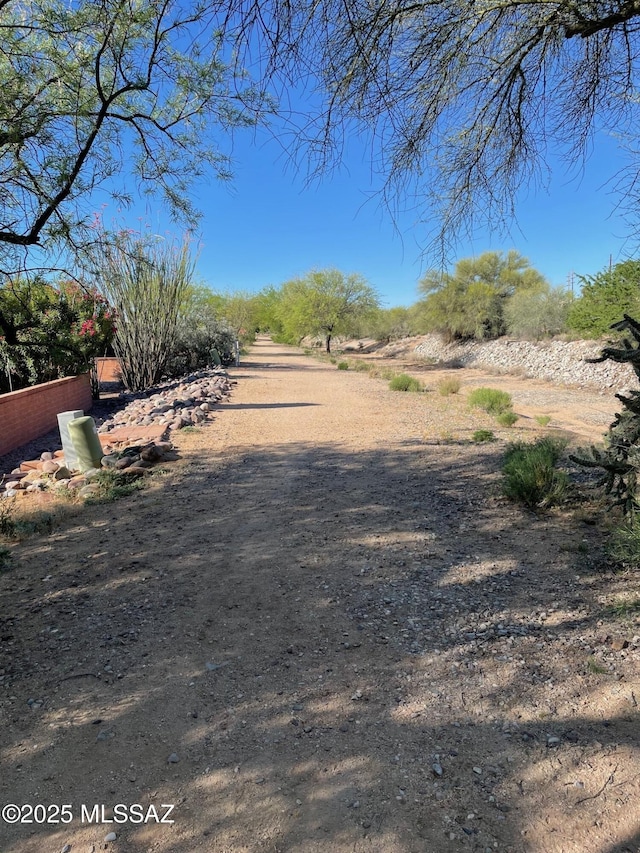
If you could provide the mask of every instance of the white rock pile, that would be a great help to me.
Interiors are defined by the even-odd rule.
[[[117,414],[103,423],[97,432],[104,433],[126,426],[136,426],[163,425],[170,431],[204,423],[210,416],[210,412],[216,403],[228,396],[235,381],[230,379],[224,370],[208,370],[192,374],[177,381],[168,382],[140,394],[134,395],[130,402]]]
[[[504,372],[519,372],[531,377],[568,385],[618,392],[634,388],[638,385],[634,372],[629,366],[608,361],[598,364],[588,364],[585,359],[598,358],[603,345],[597,342],[579,341],[553,341],[533,343],[525,341],[502,339],[482,343],[476,342],[457,342],[445,345],[438,335],[430,335],[414,349],[417,355],[443,362],[456,362],[465,367],[492,368]]]

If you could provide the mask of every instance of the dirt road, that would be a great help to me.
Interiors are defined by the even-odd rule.
[[[451,853],[458,851],[529,853],[620,853],[640,850],[640,768],[638,726],[640,642],[637,614],[615,615],[606,607],[635,593],[633,578],[608,573],[597,562],[602,531],[568,514],[535,516],[510,505],[499,494],[501,442],[482,446],[454,439],[493,421],[469,412],[462,401],[433,394],[393,394],[386,384],[306,357],[262,340],[236,372],[237,389],[209,428],[177,437],[182,458],[143,493],[107,506],[87,508],[64,528],[14,547],[11,569],[1,575],[0,741],[2,803],[69,806],[62,811],[20,812],[36,822],[0,825],[1,853],[111,850],[115,853]]]

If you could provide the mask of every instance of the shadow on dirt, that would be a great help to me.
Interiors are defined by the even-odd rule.
[[[307,402],[285,403],[263,403],[257,404],[247,403],[235,404],[225,402],[223,405],[226,410],[274,409],[307,407],[320,405],[321,404]]]
[[[622,681],[619,705],[605,720],[590,713],[590,696],[610,687],[614,674],[593,674],[587,665],[600,612],[598,600],[611,578],[591,573],[588,585],[576,580],[575,553],[560,547],[584,543],[596,554],[598,534],[562,519],[524,514],[497,498],[498,450],[471,446],[463,458],[442,447],[399,448],[352,454],[337,447],[301,444],[242,452],[225,461],[193,464],[181,476],[168,474],[164,487],[112,505],[88,509],[81,523],[20,547],[13,570],[1,577],[2,773],[0,792],[4,802],[55,801],[73,803],[176,803],[174,826],[102,826],[94,829],[97,842],[112,828],[119,834],[112,848],[123,853],[268,850],[286,853],[377,850],[392,853],[543,849],[536,827],[557,827],[559,845],[568,813],[575,824],[591,795],[599,796],[602,811],[634,803],[630,756],[637,760],[638,736]],[[88,829],[76,819],[69,827],[0,827],[0,850],[25,853],[70,843]],[[591,824],[584,826],[584,848],[597,853],[624,853],[637,848],[638,833],[613,845]],[[561,706],[546,701],[548,684],[567,681]]]

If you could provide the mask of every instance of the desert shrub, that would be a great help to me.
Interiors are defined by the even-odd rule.
[[[496,389],[482,387],[475,389],[469,394],[468,401],[472,407],[479,408],[491,414],[498,415],[510,409],[512,405],[512,400],[510,395],[506,392]]]
[[[532,291],[523,290],[515,292],[505,303],[504,315],[508,333],[520,339],[538,340],[566,332],[567,320],[573,301],[572,294],[565,288],[546,288]]]
[[[418,392],[422,390],[421,383],[416,379],[404,373],[394,376],[389,383],[389,388],[395,391],[414,392]]]
[[[535,420],[540,426],[544,427],[548,425],[551,421],[551,417],[547,415],[538,415],[540,416],[535,416]]]
[[[235,361],[235,333],[226,322],[207,316],[186,315],[179,317],[174,347],[165,367],[164,374],[169,377],[178,377],[197,370],[220,364],[227,366]]]
[[[510,445],[505,452],[503,467],[504,482],[503,487],[506,496],[531,508],[538,508],[554,506],[562,502],[567,492],[568,482],[566,475],[555,468],[568,443],[564,440],[545,436],[532,444],[517,442]]]
[[[569,328],[584,337],[598,337],[611,334],[611,327],[618,322],[621,317],[627,314],[634,316],[640,309],[639,287],[640,279],[640,260],[628,260],[608,268],[593,276],[579,276],[581,283],[581,296],[572,304],[568,319]]]
[[[509,427],[513,426],[518,419],[519,416],[512,410],[506,410],[497,415],[496,418],[497,422],[502,426]]]
[[[389,381],[394,378],[396,374],[392,368],[384,367],[380,367],[372,365],[369,375],[372,378],[378,378]]]
[[[450,377],[440,381],[437,386],[439,392],[442,396],[446,396],[458,393],[462,384],[458,378]]]
[[[19,541],[27,538],[35,534],[49,533],[53,530],[56,520],[56,514],[43,510],[35,510],[28,512],[15,513],[16,505],[15,499],[2,498],[0,502],[0,538],[9,541]]]
[[[349,369],[349,365],[347,361],[340,361],[337,365],[337,369],[340,370],[345,370],[345,371]]]
[[[570,456],[572,460],[583,466],[602,469],[603,474],[600,483],[614,506],[620,506],[629,517],[640,511],[640,502],[637,495],[640,475],[640,389],[631,389],[627,395],[619,394],[615,395],[622,405],[607,433],[604,450],[593,446],[587,451],[581,450],[579,454]],[[593,364],[609,360],[619,363],[629,363],[637,378],[640,379],[640,324],[626,314],[624,320],[611,327],[616,332],[629,333],[630,337],[624,338],[621,344],[612,343],[603,349],[599,358],[591,360]]]
[[[154,385],[162,378],[176,343],[181,307],[190,289],[195,267],[186,237],[180,248],[156,236],[141,236],[128,231],[122,231],[115,235],[106,235],[95,242],[93,259],[96,275],[116,313],[117,323],[113,346],[116,355],[120,361],[123,382],[128,391],[141,391]]]
[[[589,656],[586,663],[588,672],[592,674],[605,674],[608,672],[607,668],[600,663],[598,661],[594,656]]]
[[[357,361],[354,365],[354,370],[357,372],[367,372],[371,369],[369,363],[362,361]]]
[[[16,522],[14,517],[15,503],[15,499],[5,499],[0,500],[0,536],[10,540],[16,536]]]
[[[626,569],[637,570],[640,566],[640,520],[635,513],[626,522],[615,529],[608,542],[606,548],[607,554],[613,562]]]
[[[127,474],[127,470],[121,471],[106,468],[101,470],[93,481],[100,487],[97,493],[88,498],[85,502],[89,504],[109,503],[130,495],[146,486],[142,478],[134,478]]]
[[[494,433],[490,430],[485,429],[481,429],[475,431],[472,436],[472,440],[477,443],[489,442],[495,439]]]
[[[633,598],[619,599],[607,606],[606,611],[607,615],[619,618],[631,617],[640,612],[640,597],[634,596]]]

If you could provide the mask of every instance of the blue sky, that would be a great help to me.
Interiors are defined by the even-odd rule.
[[[395,222],[372,194],[380,179],[371,175],[365,143],[353,140],[342,168],[308,187],[304,170],[295,170],[278,142],[261,132],[236,135],[233,153],[235,179],[229,184],[213,182],[200,188],[195,200],[205,214],[202,222],[198,274],[214,291],[257,291],[268,285],[276,286],[313,268],[335,267],[346,273],[359,272],[376,288],[385,307],[413,304],[418,298],[417,283],[431,263],[421,254],[427,235],[408,213]],[[567,174],[565,165],[556,163],[549,191],[523,194],[518,209],[518,224],[511,229],[511,236],[497,241],[480,232],[472,243],[462,240],[452,261],[488,250],[517,249],[555,285],[567,285],[570,274],[591,274],[632,255],[636,244],[626,239],[628,228],[614,210],[616,201],[606,183],[622,165],[613,141],[602,136],[581,174]],[[146,213],[151,227],[163,227],[151,210]]]

